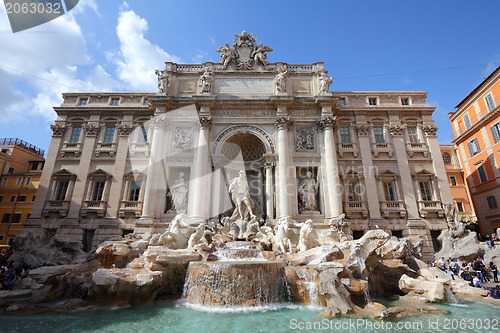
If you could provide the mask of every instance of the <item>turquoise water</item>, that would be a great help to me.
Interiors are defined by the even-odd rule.
[[[197,333],[208,332],[212,333],[241,332],[263,333],[296,332],[459,332],[500,332],[500,306],[486,304],[470,303],[465,306],[435,305],[450,312],[449,314],[423,314],[392,320],[367,320],[354,316],[345,316],[341,318],[326,318],[320,315],[320,310],[297,306],[258,312],[238,312],[222,313],[206,312],[184,307],[178,302],[167,302],[158,304],[76,313],[0,314],[0,331],[4,333],[9,332],[28,332],[32,333],[51,332],[148,332]]]

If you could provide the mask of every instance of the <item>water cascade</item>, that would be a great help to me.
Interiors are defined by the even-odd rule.
[[[276,261],[267,260],[262,254],[252,243],[244,242],[226,243],[226,249],[219,250],[215,253],[219,259],[215,261],[203,262],[190,262],[183,291],[183,299],[191,304],[210,306],[242,306],[259,307],[279,303],[288,302],[290,298],[289,288],[285,278],[285,271],[286,263],[280,260]]]
[[[297,276],[301,279],[306,286],[310,305],[313,306],[320,306],[319,297],[318,298],[319,293],[317,281],[318,277],[316,272],[307,270],[308,269],[304,268],[296,271]]]

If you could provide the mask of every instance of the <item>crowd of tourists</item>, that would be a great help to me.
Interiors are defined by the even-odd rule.
[[[446,259],[442,256],[438,261],[428,262],[429,266],[437,267],[451,276],[453,280],[458,276],[462,279],[469,282],[471,286],[488,290],[483,284],[492,282],[499,283],[498,278],[499,272],[497,266],[492,262],[485,264],[482,258],[478,257],[476,259],[469,261],[463,261],[461,265],[456,261],[451,258]],[[500,288],[498,285],[490,290],[490,296],[497,299],[500,299]],[[494,243],[494,237],[489,239]]]
[[[23,278],[27,276],[28,272],[27,268],[23,262],[16,265],[14,262],[8,262],[9,258],[13,252],[9,251],[0,255],[0,290],[12,290]]]

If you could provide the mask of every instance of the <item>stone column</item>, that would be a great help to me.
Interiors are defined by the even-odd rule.
[[[77,177],[75,183],[74,190],[67,219],[78,220],[81,207],[82,207],[87,184],[90,166],[94,151],[96,139],[96,136],[99,130],[98,121],[98,116],[91,116],[91,119],[89,123],[83,126],[84,138],[82,150],[81,149],[80,162],[76,175]]]
[[[267,219],[273,219],[274,217],[274,201],[273,178],[273,168],[275,164],[275,163],[270,162],[266,162],[264,168],[265,166],[265,176],[266,178],[265,187],[266,209]]]
[[[291,216],[291,206],[289,200],[288,189],[289,181],[288,177],[289,161],[288,132],[289,128],[293,123],[289,117],[283,117],[285,116],[276,118],[275,124],[278,130],[278,177],[277,184],[278,182],[278,207],[277,218]]]
[[[51,126],[53,134],[47,154],[43,171],[40,180],[36,195],[36,199],[30,216],[24,224],[24,226],[38,224],[42,216],[42,212],[47,200],[50,200],[49,194],[53,195],[54,191],[50,192],[49,185],[56,163],[56,161],[66,129],[66,125],[60,124],[59,125],[56,120],[56,124]]]
[[[389,130],[393,140],[395,156],[397,161],[398,169],[401,180],[402,190],[401,188],[401,193],[406,206],[408,219],[420,219],[417,200],[414,189],[413,182],[410,172],[406,146],[404,139],[404,127],[399,124],[392,124],[389,128]]]
[[[156,117],[151,121],[150,130],[152,130],[151,141],[151,149],[144,194],[144,199],[141,222],[152,223],[154,218],[155,218],[156,196],[161,177],[162,150],[164,133],[165,120],[161,117]]]
[[[206,221],[209,217],[209,210],[210,188],[211,170],[209,156],[209,131],[211,124],[211,118],[207,116],[200,116],[200,128],[193,166],[193,170],[191,178],[191,184],[189,190],[190,194],[189,199],[189,208],[188,212],[190,223],[198,223],[202,221]]]
[[[437,180],[437,184],[439,191],[440,196],[443,203],[453,203],[453,198],[449,184],[447,175],[437,137],[436,133],[438,128],[438,125],[428,125],[423,127],[423,129],[428,147],[429,149],[432,162]],[[435,200],[440,200],[437,195]]]
[[[320,122],[320,126],[323,130],[324,134],[324,148],[326,173],[327,186],[329,205],[329,210],[325,215],[326,218],[334,218],[342,214],[342,197],[340,189],[341,188],[336,154],[336,147],[333,128],[335,122],[333,117],[329,116],[323,118]]]
[[[362,162],[365,185],[367,190],[366,197],[370,219],[381,219],[380,202],[378,194],[371,191],[378,188],[374,172],[370,139],[370,127],[366,124],[364,125],[356,125],[356,131],[359,142],[359,146]]]
[[[117,218],[121,200],[124,195],[126,201],[128,199],[129,188],[125,189],[125,193],[122,192],[125,171],[126,167],[126,163],[120,162],[118,161],[126,161],[127,158],[129,137],[134,128],[132,123],[128,124],[123,123],[115,126],[119,136],[116,136],[117,146],[117,150],[115,158],[115,165],[113,171],[113,176],[110,193],[108,201],[109,207],[108,213],[113,218]]]

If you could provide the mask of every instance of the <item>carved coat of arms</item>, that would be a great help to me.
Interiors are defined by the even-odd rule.
[[[236,69],[252,69],[259,65],[263,67],[268,64],[267,57],[267,53],[274,50],[268,46],[264,46],[263,43],[257,44],[253,34],[248,34],[245,30],[239,35],[235,34],[235,38],[233,42],[233,46],[231,46],[227,43],[223,46],[219,47],[216,51],[221,53],[221,59],[220,64],[222,64],[225,70],[232,63]]]

